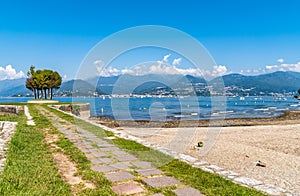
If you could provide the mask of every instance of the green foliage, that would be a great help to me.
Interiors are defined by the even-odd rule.
[[[31,65],[30,70],[27,74],[28,78],[27,77],[25,87],[34,92],[35,99],[38,98],[42,98],[47,99],[47,97],[52,100],[53,90],[59,88],[62,82],[62,78],[59,74],[58,72],[50,70],[40,70],[34,71],[35,67]]]

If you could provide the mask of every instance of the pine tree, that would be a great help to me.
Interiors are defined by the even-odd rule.
[[[40,70],[34,71],[35,67],[31,65],[30,70],[27,74],[28,78],[26,80],[26,86],[29,90],[33,91],[35,99],[39,99],[41,98],[48,99],[52,99],[53,95],[53,89],[58,89],[60,86],[62,82],[62,78],[59,74],[58,72],[50,70]]]

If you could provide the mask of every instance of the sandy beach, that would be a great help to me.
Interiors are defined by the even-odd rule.
[[[221,127],[219,122],[190,122],[178,123],[182,126],[176,127],[174,121],[172,126],[168,126],[156,122],[156,125],[164,125],[155,127],[155,123],[138,123],[142,126],[131,126],[129,122],[120,122],[105,120],[111,123],[114,127],[153,143],[161,145],[180,152],[188,154],[223,168],[227,170],[231,170],[244,176],[256,179],[268,184],[275,185],[295,193],[300,193],[300,131],[299,112],[294,112],[289,112],[277,118],[261,119],[233,119],[224,121],[225,127]],[[201,150],[193,149],[199,141],[204,141],[204,147],[213,146],[204,155]],[[266,167],[260,167],[255,165],[259,160],[266,163]],[[201,126],[206,123],[213,124],[217,124],[217,127],[209,127]],[[198,124],[199,126],[192,126]],[[136,123],[131,124],[136,125]]]

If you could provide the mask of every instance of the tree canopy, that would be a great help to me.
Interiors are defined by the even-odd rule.
[[[31,66],[29,71],[27,73],[26,86],[29,90],[33,91],[35,99],[52,99],[53,95],[53,89],[58,89],[60,86],[62,82],[62,78],[59,74],[58,72],[44,69],[45,70],[36,70],[35,72],[35,67]]]

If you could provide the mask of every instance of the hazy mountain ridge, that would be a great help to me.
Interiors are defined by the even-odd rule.
[[[219,77],[207,82],[202,78],[189,75],[185,76],[181,75],[158,75],[152,74],[139,76],[125,75],[106,77],[101,77],[91,78],[87,80],[72,80],[63,82],[60,88],[55,91],[56,96],[96,96],[106,94],[131,94],[131,93],[143,95],[143,94],[158,95],[172,95],[176,94],[185,95],[191,95],[195,93],[201,96],[205,96],[209,95],[208,85],[222,79],[225,87],[226,95],[266,95],[274,93],[295,93],[300,87],[300,73],[296,72],[279,72],[281,71],[272,73],[253,76],[247,76],[239,74],[230,74]],[[25,78],[14,80],[4,80],[0,81],[0,96],[27,96],[32,92],[25,88]]]
[[[245,89],[252,89],[252,90],[248,92],[252,95],[254,94],[258,94],[261,92],[268,94],[266,93],[275,93],[296,92],[300,87],[300,73],[296,72],[284,72],[280,71],[272,73],[253,76],[246,76],[239,74],[231,74],[220,77],[223,79],[224,85],[226,87],[237,87]]]
[[[31,93],[32,92],[25,87],[25,83],[26,79],[25,78],[21,78],[21,79],[8,80],[4,80],[0,81],[0,96],[4,97],[11,96],[19,94],[26,95],[27,93]]]

